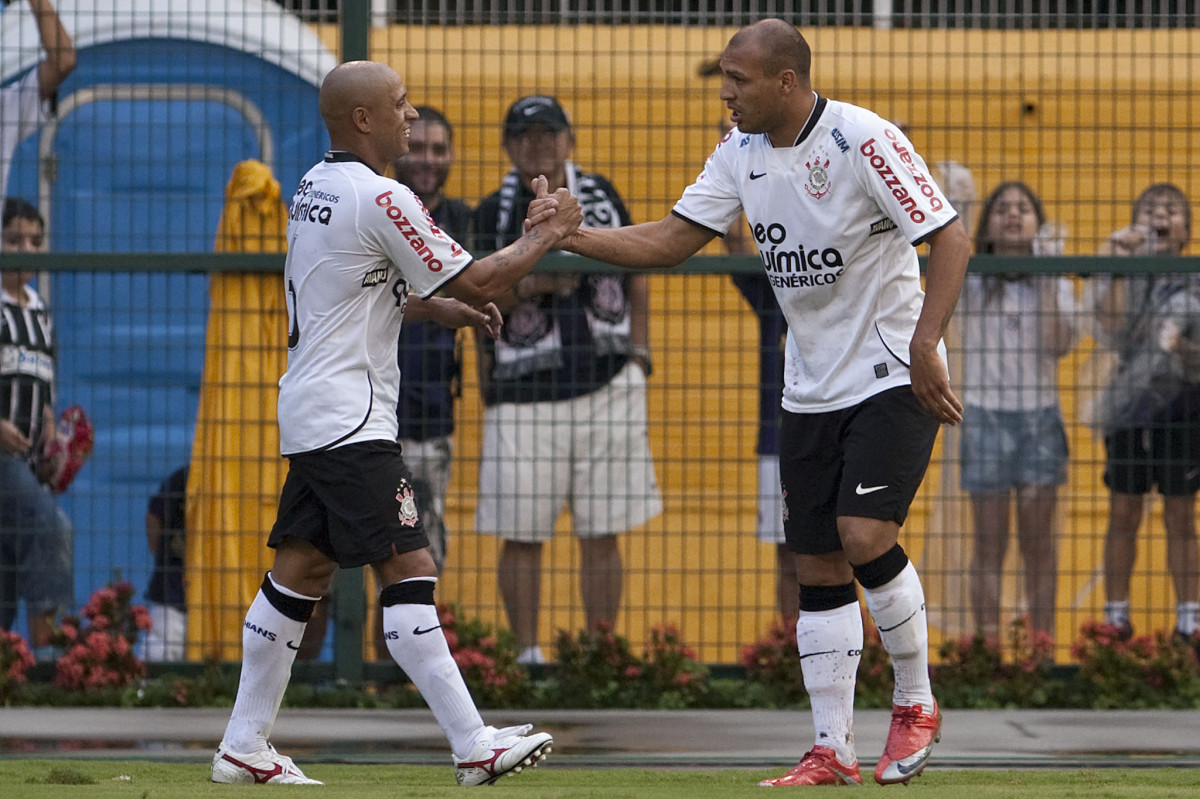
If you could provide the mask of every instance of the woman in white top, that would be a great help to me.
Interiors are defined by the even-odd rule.
[[[1002,570],[1010,533],[1010,508],[1015,498],[1017,538],[1024,569],[1024,582],[1031,629],[1053,635],[1057,572],[1057,549],[1053,527],[1058,486],[1066,481],[1067,441],[1058,396],[1057,362],[1075,343],[1074,298],[1070,281],[1063,276],[1020,273],[968,274],[962,293],[965,410],[961,441],[962,486],[970,495],[975,527],[971,596],[977,630],[987,637],[1000,635]],[[983,203],[975,239],[976,253],[1012,256],[1058,254],[1062,251],[1037,195],[1024,183],[1013,181],[1000,184]]]

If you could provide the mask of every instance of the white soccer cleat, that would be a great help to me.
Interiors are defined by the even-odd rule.
[[[553,741],[552,735],[542,732],[530,734],[533,725],[526,725],[496,729],[490,728],[492,734],[478,743],[465,760],[454,759],[456,780],[462,786],[489,785],[505,775],[519,773],[525,767],[534,768],[550,753]]]
[[[289,757],[279,755],[272,745],[267,751],[245,754],[241,754],[232,752],[222,743],[213,759],[212,772],[212,781],[216,783],[237,784],[267,784],[322,785],[322,782],[307,778]]]

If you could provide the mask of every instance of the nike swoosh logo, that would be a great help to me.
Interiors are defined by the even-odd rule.
[[[823,651],[807,653],[799,655],[801,660],[802,660],[808,657],[829,654],[834,654],[840,650],[826,650],[828,651]]]
[[[426,634],[438,629],[441,629],[441,625],[437,625],[426,629],[420,629],[418,625],[418,627],[414,627],[413,634],[418,636]]]
[[[764,176],[768,173],[756,173],[751,171],[749,175],[749,180],[756,180]]]
[[[925,605],[922,604],[921,608],[897,624],[889,627],[877,627],[878,632],[889,632],[898,628],[914,618],[917,613],[925,609]]]
[[[902,762],[898,761],[895,763],[897,770],[902,775],[906,775],[915,770],[924,763],[927,758],[920,758],[909,766],[906,767]]]
[[[298,651],[301,647],[298,645],[293,645],[293,642],[290,640],[285,643],[287,648],[293,650]]]
[[[859,482],[855,490],[857,495],[866,495],[887,488],[887,485],[874,486],[866,488]]]

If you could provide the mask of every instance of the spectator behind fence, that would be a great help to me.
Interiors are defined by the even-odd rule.
[[[851,730],[856,677],[864,638],[855,580],[860,585],[896,674],[892,724],[873,777],[882,784],[907,782],[922,772],[940,732],[941,715],[930,685],[924,592],[916,570],[899,544],[898,533],[926,469],[940,424],[960,422],[962,407],[950,386],[942,337],[956,303],[970,252],[970,242],[950,203],[930,179],[924,162],[896,127],[865,109],[821,97],[811,89],[811,50],[795,27],[781,19],[766,19],[735,32],[721,56],[721,95],[736,126],[712,152],[702,173],[663,219],[613,231],[582,227],[562,245],[579,254],[635,269],[676,265],[727,230],[744,210],[788,323],[780,460],[787,544],[796,554],[801,591],[797,643],[816,730],[816,743],[791,772],[762,784],[774,786],[862,783]],[[915,242],[929,241],[927,293],[922,292]]]
[[[50,0],[29,0],[30,8],[35,18],[39,39],[46,56],[36,67],[19,80],[0,88],[0,195],[5,194],[14,151],[20,142],[32,134],[55,110],[58,88],[75,67],[76,55],[72,40],[64,28]]]
[[[1053,635],[1057,577],[1057,545],[1054,524],[1058,486],[1066,481],[1067,441],[1058,393],[1058,361],[1075,343],[1075,304],[1071,281],[1063,276],[1013,272],[1001,274],[969,274],[959,303],[962,309],[965,407],[960,446],[962,487],[970,494],[974,523],[974,553],[971,568],[971,599],[977,631],[987,636],[1000,635],[1002,571],[1010,534],[1010,506],[1015,501],[1016,529],[1031,629]],[[1041,201],[1027,184],[1014,181],[1000,184],[984,201],[974,246],[978,255],[1021,256],[1061,254],[1062,243],[1057,226],[1047,222]]]
[[[1197,643],[1200,606],[1198,551],[1194,517],[1196,492],[1200,485],[1200,274],[1168,273],[1156,268],[1135,275],[1093,278],[1099,338],[1115,350],[1118,358],[1114,373],[1099,398],[1096,420],[1103,432],[1106,451],[1104,481],[1110,492],[1108,527],[1105,542],[1105,621],[1118,627],[1123,637],[1132,636],[1130,584],[1136,556],[1136,537],[1144,515],[1145,495],[1156,487],[1163,497],[1163,517],[1167,543],[1167,565],[1173,581],[1177,605],[1175,634]],[[1147,187],[1134,202],[1131,225],[1114,232],[1098,251],[1103,255],[1173,256],[1181,254],[1192,236],[1192,211],[1188,199],[1177,186],[1163,183]]]
[[[645,386],[651,369],[647,337],[648,279],[614,274],[538,273],[525,278],[498,301],[506,321],[498,341],[480,340],[480,383],[486,407],[476,522],[477,532],[502,538],[498,577],[505,608],[520,651],[520,663],[535,664],[545,660],[537,642],[543,544],[551,538],[564,505],[570,509],[573,531],[580,544],[580,587],[587,626],[616,622],[624,579],[617,534],[657,516],[662,508],[649,447]],[[476,238],[481,248],[498,249],[519,238],[526,209],[535,196],[527,187],[534,176],[544,173],[551,188],[565,188],[580,199],[586,226],[615,228],[631,222],[621,199],[606,177],[585,172],[569,158],[576,142],[564,109],[553,97],[534,95],[518,99],[507,112],[502,141],[513,166],[498,190],[484,199],[475,213]]]
[[[186,492],[188,469],[186,465],[177,469],[163,481],[149,501],[145,517],[147,545],[153,557],[154,567],[145,595],[152,625],[146,635],[144,655],[146,661],[181,661],[185,659],[187,632],[187,611],[184,588],[184,567],[186,552]]]
[[[799,587],[793,553],[787,548],[783,526],[783,499],[781,493],[779,462],[779,417],[784,378],[784,343],[787,332],[786,322],[767,276],[756,267],[754,272],[733,273],[732,281],[750,307],[758,322],[759,334],[758,422],[755,451],[757,456],[757,491],[756,536],[759,541],[773,546],[775,559],[775,594],[777,609],[784,625],[794,628],[799,608]],[[748,234],[744,220],[740,215],[726,232],[721,243],[729,254],[758,254],[757,247]],[[701,76],[720,75],[719,61],[715,59],[702,65]],[[725,135],[733,127],[726,117],[721,119],[720,134]]]
[[[457,332],[429,320],[406,324],[401,330],[399,343],[401,382],[398,412],[399,438],[406,464],[412,471],[417,504],[439,572],[443,570],[448,550],[445,509],[451,470],[455,399],[460,395],[460,347]],[[463,201],[445,196],[444,189],[454,158],[453,128],[443,114],[428,106],[417,106],[419,117],[410,128],[408,154],[392,163],[398,181],[410,187],[418,196],[437,226],[456,241],[469,243],[472,209]]]
[[[325,76],[318,94],[319,110],[330,135],[331,149],[300,181],[291,207],[307,210],[290,218],[284,276],[289,324],[287,369],[280,381],[278,409],[281,450],[290,463],[269,540],[274,560],[242,623],[242,672],[232,713],[211,767],[213,782],[313,784],[289,758],[278,754],[269,741],[299,644],[317,601],[328,593],[336,569],[372,566],[379,587],[389,653],[422,695],[450,743],[458,783],[479,786],[538,763],[548,752],[553,738],[526,725],[498,729],[484,725],[441,631],[434,599],[437,576],[397,438],[399,330],[404,319],[432,318],[452,328],[471,324],[497,336],[501,316],[489,298],[509,289],[583,220],[578,205],[565,190],[548,197],[544,178],[536,179],[541,198],[530,206],[529,230],[505,250],[478,260],[433,225],[413,191],[382,175],[390,163],[407,153],[409,128],[417,116],[402,78],[385,64],[357,60],[338,65]]]
[[[38,660],[51,659],[50,643],[57,612],[73,607],[74,559],[72,526],[37,470],[46,442],[54,435],[55,419],[53,407],[55,386],[56,348],[52,318],[43,300],[29,283],[34,273],[7,269],[0,273],[3,312],[0,316],[0,628],[10,630],[16,618],[19,600],[24,599],[31,645]],[[45,223],[37,209],[22,199],[7,198],[3,207],[0,250],[5,253],[38,252],[44,248]]]

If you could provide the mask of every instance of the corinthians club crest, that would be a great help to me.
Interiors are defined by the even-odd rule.
[[[805,166],[809,171],[805,185],[806,192],[815,199],[820,199],[828,193],[831,186],[829,175],[827,171],[830,161],[824,151],[818,150],[809,161],[806,161]]]
[[[397,489],[396,499],[399,504],[398,518],[401,524],[407,527],[415,527],[418,520],[418,513],[414,493],[408,480],[402,479]]]

